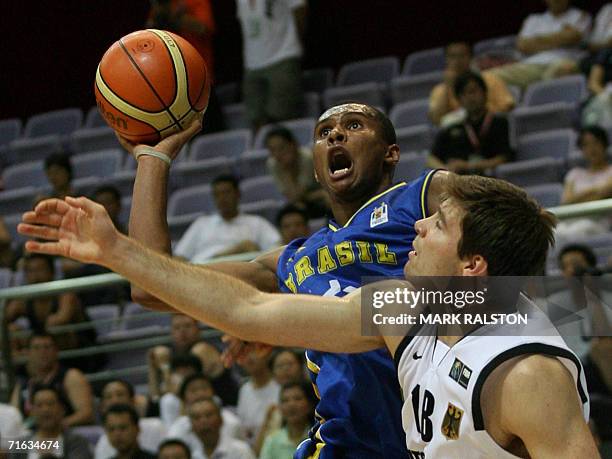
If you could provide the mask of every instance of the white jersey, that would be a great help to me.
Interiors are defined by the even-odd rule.
[[[450,348],[436,337],[435,328],[422,329],[414,336],[408,336],[402,341],[395,354],[399,381],[405,401],[402,410],[402,421],[410,458],[428,459],[433,458],[473,459],[486,458],[513,458],[517,457],[502,449],[485,430],[480,401],[483,384],[492,371],[508,359],[527,354],[539,354],[557,357],[567,368],[573,376],[582,405],[585,421],[589,415],[589,405],[583,369],[579,360],[540,311],[531,309],[527,325],[486,325],[467,335]],[[534,336],[530,323],[535,316],[541,324],[544,320],[549,326],[544,334],[540,331]],[[530,301],[521,295],[521,302],[531,305]]]

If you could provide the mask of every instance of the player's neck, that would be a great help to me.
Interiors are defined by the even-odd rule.
[[[355,213],[367,202],[374,197],[388,189],[391,185],[391,177],[388,178],[384,178],[376,189],[371,192],[352,200],[343,200],[332,194],[330,196],[330,205],[332,213],[337,224],[343,227]]]

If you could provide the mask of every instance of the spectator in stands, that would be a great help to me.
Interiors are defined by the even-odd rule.
[[[303,380],[283,384],[280,394],[280,411],[282,415],[283,427],[269,434],[265,439],[259,457],[261,459],[291,459],[296,448],[308,435],[308,431],[313,423],[313,413],[316,401],[311,385]]]
[[[27,434],[23,421],[21,413],[14,407],[8,404],[0,403],[0,429],[0,451],[9,448],[8,440],[22,440]]]
[[[282,239],[282,244],[285,245],[298,238],[307,238],[310,234],[308,214],[304,210],[294,205],[290,204],[283,207],[279,212],[277,216],[277,226],[279,229]]]
[[[132,405],[124,404],[117,404],[109,407],[103,414],[103,423],[106,434],[112,446],[117,452],[113,459],[155,459],[155,455],[141,447],[139,440],[139,422],[138,415]]]
[[[188,440],[193,433],[190,418],[184,414],[189,413],[189,407],[194,403],[202,399],[214,399],[221,406],[220,400],[216,396],[210,381],[202,373],[189,375],[183,382],[179,391],[180,398],[174,414],[174,419],[168,430],[167,438],[179,438]],[[239,418],[231,410],[221,407],[221,414],[223,425],[220,434],[233,438],[238,438],[241,433]]]
[[[32,393],[32,414],[35,420],[36,427],[32,436],[24,440],[35,442],[51,442],[44,445],[52,447],[28,452],[28,457],[42,457],[46,455],[53,457],[63,457],[73,459],[92,459],[89,442],[83,437],[67,430],[65,415],[66,405],[61,393],[56,388],[41,386]]]
[[[260,353],[252,351],[239,363],[249,377],[246,383],[240,388],[237,409],[237,413],[241,421],[244,431],[243,437],[251,444],[255,444],[258,435],[264,423],[269,407],[277,403],[280,390],[280,385],[273,379],[271,370],[269,364],[270,357],[269,353]]]
[[[244,442],[225,435],[221,435],[221,431],[223,422],[219,405],[212,399],[201,399],[188,406],[188,414],[192,428],[191,442],[185,442],[189,444],[194,459],[202,459],[218,457],[225,457],[235,459],[256,459],[249,446]]]
[[[589,14],[576,8],[570,7],[570,0],[545,0],[547,11],[543,13],[529,15],[522,25],[517,41],[517,49],[527,57],[520,62],[506,65],[497,68],[492,71],[508,84],[526,88],[529,84],[544,79],[549,79],[571,74],[577,72],[578,68],[577,60],[581,52],[580,45],[587,38],[591,24],[591,18]]]
[[[457,111],[461,111],[460,106],[453,89],[457,77],[471,69],[472,47],[466,42],[452,42],[445,47],[446,68],[444,72],[444,81],[436,85],[431,92],[429,102],[429,116],[434,125],[449,124],[446,120],[449,113],[453,119],[457,119]],[[483,72],[482,77],[487,87],[487,110],[493,113],[506,112],[512,109],[515,103],[514,98],[503,81],[490,72]]]
[[[599,11],[595,19],[593,30],[590,37],[588,45],[590,52],[597,52],[608,48],[612,48],[612,3],[608,1]]]
[[[231,370],[224,368],[219,352],[214,346],[201,340],[197,321],[188,316],[180,314],[172,314],[171,333],[172,341],[170,346],[157,346],[150,351],[148,360],[149,368],[149,396],[156,400],[172,388],[170,365],[173,356],[189,353],[199,358],[200,367],[194,369],[193,373],[204,373],[211,381],[216,394],[220,397],[224,404],[235,406],[237,402],[238,385],[232,374]],[[173,388],[178,391],[178,384]]]
[[[30,338],[28,347],[29,351],[24,373],[17,374],[16,382],[12,398],[12,405],[19,409],[26,416],[30,416],[31,408],[30,401],[33,395],[34,388],[42,385],[53,388],[60,393],[63,399],[67,401],[65,417],[63,421],[64,427],[88,424],[94,421],[93,410],[93,394],[91,386],[82,372],[78,369],[65,367],[59,362],[57,343],[52,335],[35,332]]]
[[[105,185],[96,189],[93,194],[93,200],[99,204],[103,205],[116,228],[123,233],[127,234],[124,224],[119,220],[122,205],[121,202],[121,193],[116,187],[109,185]]]
[[[264,143],[270,154],[267,163],[267,169],[274,178],[278,188],[289,202],[301,206],[305,206],[309,215],[313,217],[323,216],[328,208],[325,193],[317,182],[313,173],[313,164],[312,151],[305,147],[300,148],[291,131],[284,127],[278,126],[269,131],[265,138]]]
[[[269,249],[278,246],[281,238],[275,228],[266,220],[259,216],[239,213],[239,206],[240,194],[238,180],[232,175],[223,175],[216,178],[212,184],[213,197],[219,214],[201,216],[192,223],[177,245],[174,254],[189,260],[193,263],[200,263],[215,257]]]
[[[52,188],[51,194],[48,196],[62,199],[66,196],[74,196],[75,193],[71,185],[72,176],[73,174],[69,156],[63,153],[54,153],[46,158],[44,162],[44,168],[48,181]]]
[[[50,327],[62,325],[82,323],[90,320],[74,292],[25,300],[10,300],[6,306],[6,320],[10,323],[21,317],[26,317],[30,325],[30,329],[38,331],[48,331]],[[38,254],[28,254],[24,260],[24,265],[25,280],[28,285],[55,280],[55,266],[54,259],[50,256]],[[55,336],[61,350],[91,346],[96,343],[96,329],[90,328],[75,332],[64,332]],[[82,368],[82,360],[72,362]],[[84,368],[93,368],[85,364]]]
[[[13,270],[15,267],[15,255],[11,245],[12,243],[12,239],[10,234],[2,218],[0,216],[0,268],[7,268]]]
[[[271,2],[244,0],[236,0],[237,8],[237,15],[242,27],[244,75],[243,84],[243,94],[248,117],[253,128],[257,129],[265,124],[300,117],[303,103],[301,81],[301,59],[303,52],[303,41],[306,19],[307,3],[303,0],[282,0]]]
[[[597,260],[595,254],[588,246],[580,244],[569,244],[562,249],[558,256],[558,265],[564,277],[569,278],[582,275],[585,272],[594,269],[597,264]]]
[[[160,446],[158,450],[158,454],[157,459],[191,459],[191,451],[189,447],[186,443],[179,439],[171,438],[163,441]]]
[[[133,407],[138,412],[143,413],[146,404],[146,400],[141,400],[139,405],[132,385],[127,381],[116,379],[107,382],[102,388],[99,408],[99,412],[103,414],[111,407],[117,405],[127,405]],[[139,413],[138,428],[139,426],[138,443],[144,449],[150,451],[156,451],[161,440],[165,434],[165,427],[159,418],[151,417],[143,417]],[[109,440],[108,436],[105,434],[99,438],[95,448],[95,459],[108,459],[113,457],[118,453]]]
[[[488,111],[486,103],[487,97],[487,85],[481,76],[470,71],[459,76],[455,83],[454,91],[466,113],[466,118],[464,122],[453,124],[444,129],[437,134],[428,163],[431,168],[445,168],[460,174],[471,173],[483,174],[487,169],[493,168],[505,162],[513,159],[513,153],[510,145],[508,123],[506,119]]]

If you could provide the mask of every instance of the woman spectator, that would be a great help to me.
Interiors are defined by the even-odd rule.
[[[283,427],[272,433],[266,437],[261,450],[260,459],[291,459],[298,444],[307,437],[309,429],[313,421],[313,412],[315,404],[315,398],[310,384],[305,381],[293,382],[284,385],[281,391],[280,398],[280,411],[282,415]]]

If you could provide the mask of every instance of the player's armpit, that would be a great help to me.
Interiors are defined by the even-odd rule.
[[[600,458],[593,438],[583,416],[581,402],[571,374],[557,358],[540,355],[530,355],[511,360],[494,371],[485,384],[481,401],[487,431],[503,447],[508,448],[522,442],[530,457],[537,459],[551,459],[583,457]]]

